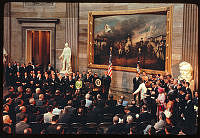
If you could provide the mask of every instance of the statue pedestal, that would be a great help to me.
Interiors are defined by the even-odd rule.
[[[62,70],[59,72],[63,77],[66,73],[71,74],[72,72],[72,68],[70,66],[68,70],[63,70],[65,71]]]
[[[66,70],[64,71],[62,71],[58,72],[62,75],[60,76],[63,76],[67,73],[69,72]]]

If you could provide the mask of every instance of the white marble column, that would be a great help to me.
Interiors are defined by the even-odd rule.
[[[66,32],[65,34],[66,38],[65,36],[65,41],[68,42],[71,49],[72,55],[72,62],[71,60],[72,70],[73,72],[78,70],[78,30],[79,18],[78,20],[79,16],[79,4],[77,3],[66,3],[66,25],[65,29],[66,28],[65,32]]]

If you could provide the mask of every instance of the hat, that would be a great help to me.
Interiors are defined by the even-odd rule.
[[[164,88],[160,87],[158,89],[159,94],[160,92],[164,92]]]

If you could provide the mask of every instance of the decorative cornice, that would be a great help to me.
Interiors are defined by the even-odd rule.
[[[16,18],[20,24],[25,23],[53,23],[58,24],[60,21],[60,19],[56,18]]]

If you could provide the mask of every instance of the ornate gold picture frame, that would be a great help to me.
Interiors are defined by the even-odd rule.
[[[172,30],[172,6],[168,7],[164,7],[147,9],[133,10],[111,11],[93,11],[88,13],[88,67],[91,68],[104,69],[108,69],[108,61],[110,54],[110,47],[112,47],[112,69],[122,71],[136,72],[136,67],[138,63],[142,71],[149,73],[159,73],[161,74],[167,72],[171,73],[171,64]]]

